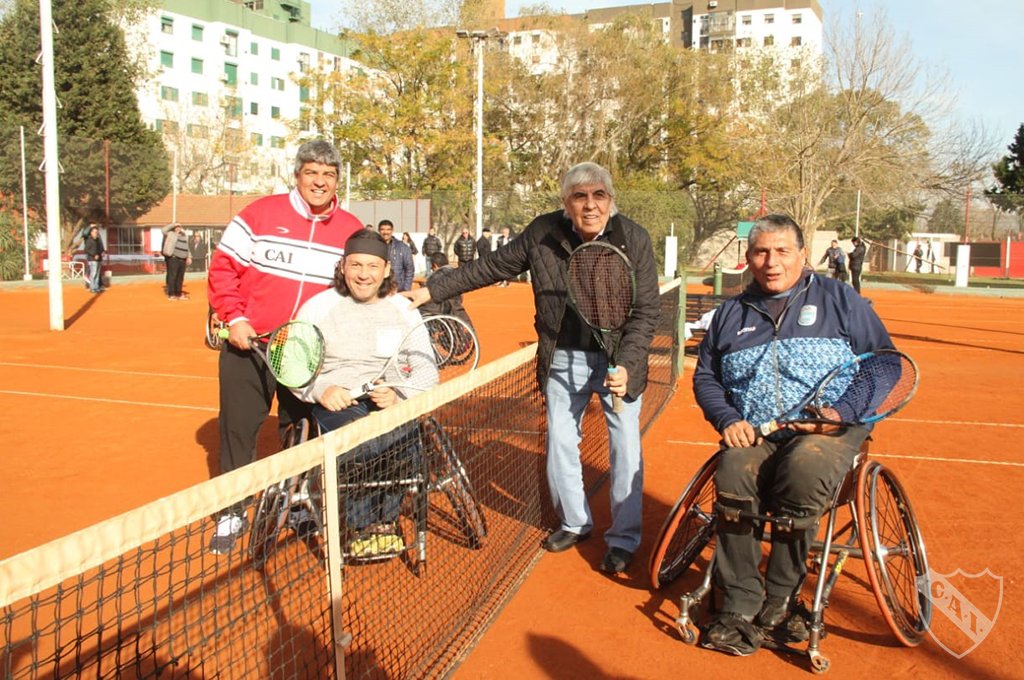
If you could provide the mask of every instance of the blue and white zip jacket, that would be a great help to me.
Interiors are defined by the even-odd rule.
[[[798,404],[830,370],[860,353],[894,347],[887,331],[869,303],[850,286],[838,280],[820,277],[808,269],[790,293],[785,308],[776,323],[764,303],[767,298],[755,281],[741,294],[725,302],[718,308],[699,348],[698,364],[694,376],[694,393],[706,419],[720,432],[733,423],[745,420],[756,428]]]

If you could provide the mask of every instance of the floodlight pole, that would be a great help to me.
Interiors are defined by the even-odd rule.
[[[59,168],[56,107],[57,101],[55,90],[53,24],[51,0],[40,0],[40,19],[42,82],[43,133],[45,174],[45,200],[49,266],[48,279],[50,323],[50,330],[64,331],[64,315],[62,291],[62,268],[60,223]]]
[[[508,34],[493,28],[488,31],[477,30],[469,31],[460,29],[455,32],[457,37],[471,40],[471,51],[476,55],[476,91],[474,104],[475,112],[474,130],[476,145],[475,207],[475,230],[477,239],[482,236],[483,224],[483,107],[484,85],[484,43],[489,39],[495,39],[502,40]]]
[[[29,228],[27,212],[28,208],[27,203],[27,184],[25,150],[24,126],[20,126],[21,171],[22,197],[23,219],[24,247],[24,256],[25,268],[22,279],[27,281],[32,279],[29,257]]]
[[[861,191],[859,188],[857,191],[856,204],[855,227],[855,237],[859,237],[859,226],[861,206]]]

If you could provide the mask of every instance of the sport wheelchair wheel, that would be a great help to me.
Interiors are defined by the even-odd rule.
[[[286,505],[288,498],[288,493],[285,487],[286,482],[274,485],[262,492],[257,503],[249,536],[248,550],[253,564],[257,569],[262,568],[277,544],[280,531],[286,518]]]
[[[215,311],[209,306],[206,321],[204,341],[207,346],[212,349],[219,349],[224,341],[219,334],[221,330],[227,326],[219,319]]]
[[[650,572],[652,587],[658,589],[668,584],[684,573],[708,546],[712,546],[717,524],[714,507],[716,492],[713,478],[722,453],[718,452],[706,461],[685,489],[662,525],[650,559]]]
[[[901,643],[907,646],[915,646],[921,642],[931,620],[928,567],[924,543],[911,505],[904,489],[894,474],[878,462],[871,461],[862,466],[857,485],[857,511],[863,553],[871,586],[886,623]]]
[[[464,536],[470,547],[476,549],[482,547],[482,543],[487,534],[487,527],[483,510],[478,501],[467,473],[455,450],[450,438],[437,421],[429,415],[422,423],[425,453],[431,457],[429,489],[442,491],[451,504]]]

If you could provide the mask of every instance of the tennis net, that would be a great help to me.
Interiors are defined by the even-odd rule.
[[[532,345],[390,409],[145,506],[0,562],[0,675],[5,678],[385,678],[443,676],[456,666],[540,557],[539,542],[555,521],[546,490],[544,467],[544,413],[535,380],[536,346]],[[662,318],[650,355],[650,383],[643,400],[642,425],[646,430],[673,395],[678,374],[678,280],[662,288]],[[581,454],[588,492],[596,492],[607,474],[607,436],[596,400],[588,408]],[[248,529],[227,556],[207,553],[207,542],[221,512],[243,502]],[[380,523],[370,531],[361,517],[368,512]]]

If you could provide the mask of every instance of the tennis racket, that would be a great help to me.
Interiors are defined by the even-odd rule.
[[[896,350],[880,350],[859,355],[830,371],[797,406],[759,427],[760,432],[764,437],[792,423],[815,423],[845,426],[868,424],[880,421],[902,409],[915,394],[919,378],[916,364],[910,357]]]
[[[581,318],[591,329],[597,341],[609,356],[608,374],[617,372],[616,358],[622,330],[632,313],[636,294],[636,285],[634,268],[625,254],[617,247],[607,242],[595,240],[583,244],[573,251],[568,261],[568,292],[569,300]],[[613,394],[613,412],[621,413],[624,405],[621,397]]]
[[[303,388],[314,380],[322,368],[325,351],[325,345],[321,330],[311,323],[293,320],[286,323],[272,331],[249,338],[251,349],[266,365],[279,383],[288,388]],[[226,339],[229,334],[228,328],[222,328],[219,332],[220,337]]]
[[[409,393],[428,390],[438,384],[475,369],[479,362],[479,343],[473,330],[466,322],[454,316],[441,315],[426,317],[408,330],[397,344],[379,372],[373,379],[350,391],[352,399],[362,399],[375,389],[388,386],[408,397]]]

